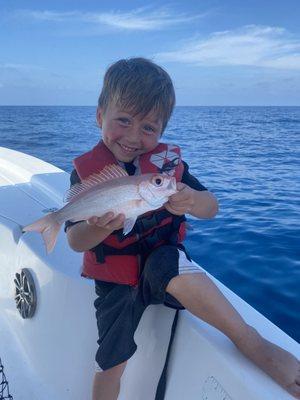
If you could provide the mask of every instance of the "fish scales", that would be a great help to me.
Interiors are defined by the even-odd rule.
[[[41,233],[42,235],[48,252],[52,251],[55,245],[58,233],[62,224],[68,220],[75,222],[83,220],[87,220],[92,217],[100,217],[110,211],[116,214],[124,213],[125,217],[123,232],[124,235],[128,234],[132,229],[138,216],[161,207],[167,202],[169,197],[177,191],[175,178],[164,174],[146,174],[135,176],[129,176],[118,166],[112,165],[104,168],[104,170],[98,174],[94,174],[73,187],[68,191],[67,198],[69,202],[59,210],[49,214],[28,225],[23,228],[23,232],[36,231]]]
[[[67,204],[64,208],[59,211],[59,221],[65,222],[65,221],[69,220],[74,222],[88,218],[90,216],[100,216],[110,211],[117,213],[124,213],[126,217],[133,215],[137,212],[132,207],[133,200],[143,200],[139,194],[137,185],[127,185],[125,190],[125,186],[119,187],[112,187],[105,190],[104,188],[100,188],[80,199],[76,200],[72,203]],[[143,201],[145,203],[144,208],[147,208],[147,203]],[[89,211],[89,215],[87,218],[87,209]]]

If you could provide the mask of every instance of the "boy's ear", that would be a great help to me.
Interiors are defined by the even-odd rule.
[[[100,107],[98,107],[96,113],[96,119],[99,127],[102,128],[102,118],[103,112]]]

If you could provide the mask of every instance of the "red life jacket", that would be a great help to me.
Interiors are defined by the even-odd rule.
[[[161,244],[170,242],[172,236],[172,243],[179,243],[185,238],[185,217],[172,215],[164,207],[158,210],[151,211],[138,218],[132,231],[124,237],[121,230],[115,231],[96,247],[88,251],[84,252],[82,276],[103,281],[132,285],[137,285],[140,272],[141,256],[149,253],[152,249]],[[161,173],[165,172],[175,177],[177,181],[181,181],[184,167],[181,161],[180,149],[178,146],[159,143],[155,149],[138,157],[136,166],[138,174],[151,173]],[[111,152],[101,140],[92,150],[80,156],[73,161],[76,170],[81,180],[85,179],[93,173],[101,171],[106,165],[119,163]]]

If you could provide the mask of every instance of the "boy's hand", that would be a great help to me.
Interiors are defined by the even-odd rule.
[[[178,192],[169,197],[169,201],[166,203],[164,205],[167,210],[173,214],[178,215],[182,215],[186,213],[190,213],[195,203],[195,191],[187,185],[181,182],[177,182],[177,188]]]
[[[123,214],[119,214],[115,216],[113,212],[109,212],[100,217],[94,216],[90,218],[86,221],[88,225],[95,225],[101,228],[111,231],[117,230],[122,228],[124,224],[125,219],[125,215]]]

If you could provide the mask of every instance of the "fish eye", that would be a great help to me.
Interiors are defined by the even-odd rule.
[[[154,182],[156,186],[161,186],[163,181],[162,178],[158,177],[156,177],[155,179],[154,177]]]

